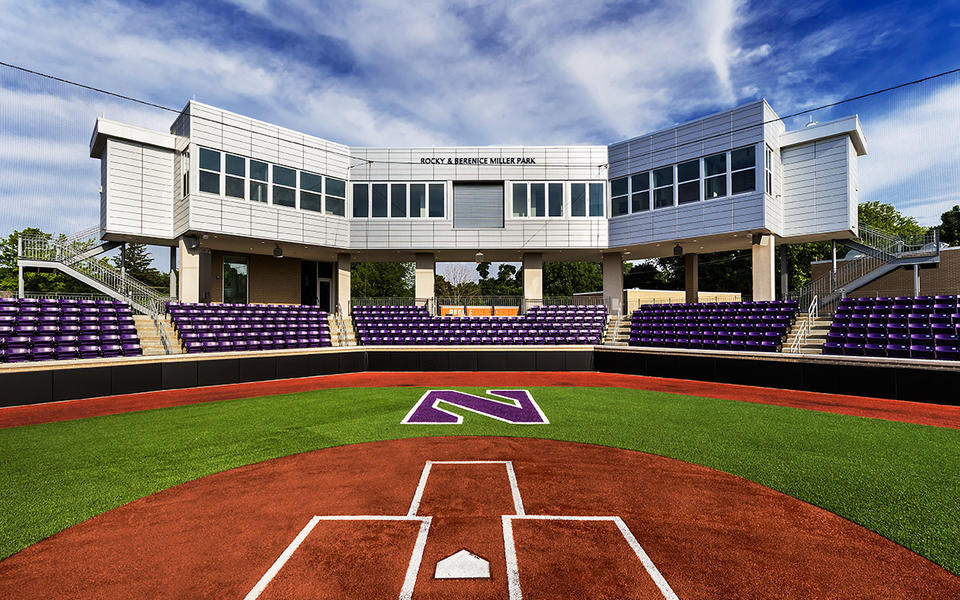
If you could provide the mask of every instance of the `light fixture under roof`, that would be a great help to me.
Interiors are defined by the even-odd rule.
[[[282,248],[281,248],[278,243],[273,251],[273,256],[276,258],[283,258],[283,252]]]

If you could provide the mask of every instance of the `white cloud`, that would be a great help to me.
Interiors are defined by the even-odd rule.
[[[942,212],[957,202],[957,184],[960,180],[960,82],[941,86],[927,97],[915,93],[907,103],[894,103],[888,111],[875,118],[863,117],[863,126],[868,146],[868,155],[861,158],[859,180],[861,201],[878,200],[893,204],[907,214],[916,217],[922,224],[937,224]]]

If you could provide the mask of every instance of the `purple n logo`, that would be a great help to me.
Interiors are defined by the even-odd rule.
[[[549,424],[548,420],[540,408],[527,390],[487,390],[488,394],[510,401],[505,402],[454,390],[428,390],[418,401],[401,422],[403,424],[461,424],[464,417],[438,407],[439,403],[443,402],[479,414],[498,420],[515,424]]]

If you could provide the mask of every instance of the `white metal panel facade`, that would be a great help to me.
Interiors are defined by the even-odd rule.
[[[729,234],[770,233],[788,237],[848,232],[856,228],[857,156],[866,150],[856,116],[800,132],[788,132],[771,107],[763,100],[674,127],[607,146],[502,146],[353,148],[192,101],[171,126],[172,150],[139,142],[145,130],[123,138],[122,124],[105,123],[103,136],[96,132],[90,150],[106,136],[110,144],[104,154],[102,225],[111,233],[171,240],[189,231],[313,245],[346,250],[438,250],[471,248],[521,250],[623,248]],[[358,216],[353,214],[353,184],[417,184],[444,186],[443,216]],[[455,227],[454,182],[496,182],[503,195],[502,227],[491,228]],[[272,204],[273,195],[284,198],[272,174],[264,182],[268,203],[254,201],[252,168],[255,162],[267,163],[270,174],[287,167],[298,172],[298,182],[311,174],[324,176],[323,207],[302,204],[305,188],[297,183],[293,207]],[[563,214],[547,216],[513,212],[514,184],[540,186],[562,183]],[[634,213],[631,196],[627,215],[613,217],[610,180],[647,172],[649,209]],[[572,185],[603,185],[602,210],[593,216],[572,216]],[[753,190],[743,185],[744,171],[739,173],[739,193],[733,194],[732,151],[753,147],[755,154]],[[725,193],[707,200],[706,158],[726,153]],[[220,153],[219,186],[201,193],[199,159],[201,147]],[[672,168],[673,205],[653,208],[653,169]],[[226,155],[243,159],[242,191],[227,195]],[[690,179],[679,181],[680,167],[693,160],[699,165],[699,196],[691,199]],[[336,197],[330,198],[330,178],[346,184]],[[682,182],[688,195],[681,204],[679,192]]]
[[[789,237],[836,232],[853,231],[857,225],[856,215],[857,197],[851,195],[855,188],[851,181],[851,173],[855,173],[855,166],[851,171],[851,158],[857,156],[852,149],[853,144],[847,135],[801,144],[782,149],[784,214],[783,221],[783,237]]]
[[[102,160],[106,165],[104,177],[104,202],[106,218],[102,223],[107,233],[152,238],[171,238],[173,234],[173,151],[126,140],[111,138],[106,141],[106,147]]]

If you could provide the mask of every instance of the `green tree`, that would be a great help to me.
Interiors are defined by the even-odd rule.
[[[125,252],[120,252],[114,257],[113,262],[115,268],[120,269],[123,262],[127,275],[151,287],[162,288],[169,286],[169,273],[162,273],[152,266],[153,258],[148,251],[146,245],[138,243],[126,243]]]
[[[551,262],[543,264],[543,296],[570,296],[576,293],[594,292],[602,290],[603,282],[601,264],[592,262]]]
[[[18,271],[17,267],[18,241],[19,237],[38,237],[49,240],[54,236],[39,229],[30,227],[13,232],[0,242],[0,290],[18,292]],[[95,293],[96,291],[82,283],[58,271],[52,271],[41,272],[29,269],[24,271],[24,288],[26,292],[49,293]],[[62,240],[66,237],[61,234],[57,238]],[[88,245],[93,242],[80,243],[84,245]]]
[[[415,272],[413,263],[382,262],[384,263],[352,263],[351,268],[351,295],[355,298],[384,298],[391,297],[406,298],[413,297]]]
[[[908,240],[922,236],[926,233],[927,228],[919,225],[915,218],[904,215],[897,210],[893,205],[875,201],[859,203],[858,211],[859,223],[896,235]]]
[[[518,270],[516,266],[508,263],[499,264],[497,278],[490,278],[489,274],[491,262],[482,262],[477,264],[477,271],[480,276],[478,283],[479,293],[484,296],[517,296],[522,295],[522,271]]]
[[[960,245],[960,206],[956,205],[941,215],[941,224],[940,229],[941,241],[953,246]]]

